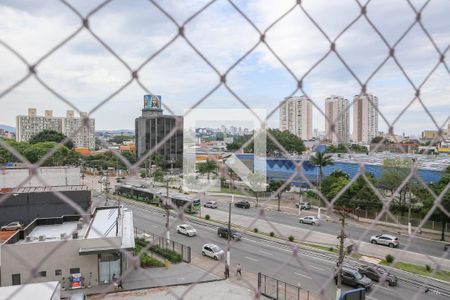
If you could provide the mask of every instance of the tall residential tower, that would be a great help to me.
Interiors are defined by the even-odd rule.
[[[349,113],[348,108],[349,104],[349,100],[342,97],[334,95],[325,99],[325,113],[326,117],[325,122],[326,138],[335,143],[349,143]]]
[[[292,133],[299,137],[303,140],[308,140],[312,139],[312,104],[310,100],[305,96],[296,96],[294,97],[288,97],[283,100],[280,107],[279,120],[280,118],[279,126],[281,131],[287,130]]]
[[[371,94],[364,94],[362,95],[355,95],[353,102],[353,140],[360,143],[369,144],[373,138],[377,135],[378,129],[378,98]]]

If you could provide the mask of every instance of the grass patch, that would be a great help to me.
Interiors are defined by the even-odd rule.
[[[311,247],[325,251],[330,252],[336,252],[336,249],[332,247],[328,246],[326,246],[310,243],[301,243],[306,246]]]
[[[384,260],[383,260],[379,263],[382,265],[386,265],[406,271],[416,274],[433,277],[434,278],[445,281],[450,282],[450,272],[448,271],[438,271],[434,274],[433,275],[433,270],[429,271],[427,269],[425,266],[423,266],[407,263],[401,262],[397,262],[391,265]]]

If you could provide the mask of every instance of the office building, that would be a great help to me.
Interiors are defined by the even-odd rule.
[[[136,154],[138,158],[142,156],[151,150],[155,149],[156,150],[155,154],[159,154],[167,164],[176,162],[178,160],[182,160],[183,154],[183,116],[168,115],[164,115],[161,106],[161,96],[151,95],[144,95],[144,107],[142,110],[142,116],[135,119],[136,145]],[[174,134],[170,137],[167,136],[174,130]],[[159,143],[162,144],[156,149],[156,148]],[[177,124],[178,122],[178,127],[176,130]]]
[[[326,139],[330,140],[333,143],[349,143],[349,112],[348,108],[349,104],[349,100],[342,97],[334,95],[325,99],[325,113],[326,117],[325,121]]]
[[[358,143],[369,144],[372,140],[377,135],[378,129],[378,98],[371,94],[364,94],[362,95],[355,95],[353,101],[353,141]]]
[[[75,147],[83,147],[91,149],[95,149],[95,120],[90,117],[87,128],[83,122],[86,113],[80,114],[80,117],[75,117],[74,111],[70,110],[67,111],[66,117],[53,117],[53,110],[45,110],[44,115],[42,116],[37,115],[37,110],[34,108],[28,108],[28,115],[20,115],[16,117],[16,140],[19,142],[27,142],[35,135],[44,130],[54,130],[70,137]]]
[[[283,100],[279,110],[279,127],[281,131],[287,130],[292,133],[304,140],[309,140],[313,138],[312,129],[312,104],[310,100],[305,96],[296,96],[294,97],[288,97]]]

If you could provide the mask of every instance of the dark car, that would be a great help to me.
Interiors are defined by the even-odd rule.
[[[361,274],[366,276],[370,279],[377,282],[381,282],[386,281],[389,285],[390,286],[397,286],[398,280],[396,276],[390,273],[384,268],[380,266],[372,266],[366,265],[368,266],[362,266],[358,268],[358,270]]]
[[[449,250],[450,246],[450,244],[445,244],[444,247],[444,251],[445,251]]]
[[[373,285],[373,281],[367,277],[358,272],[358,270],[351,268],[347,267],[343,267],[341,270],[341,279],[343,284],[354,287],[359,288],[365,288],[367,292],[369,290],[370,290]],[[335,275],[335,281],[337,285],[337,275]]]
[[[308,202],[299,202],[301,203],[297,203],[295,204],[297,208],[300,208],[302,210],[310,210],[311,208],[311,204]]]
[[[230,237],[230,239],[234,239],[239,240],[242,238],[242,235],[238,232],[232,229],[229,232],[228,228],[223,227],[219,227],[218,230],[218,234],[220,237],[227,238],[227,240],[229,235]]]
[[[236,202],[234,205],[235,207],[242,208],[246,208],[246,209],[250,208],[250,203],[247,201],[238,201],[240,202]]]

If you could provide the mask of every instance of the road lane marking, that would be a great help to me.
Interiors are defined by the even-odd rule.
[[[273,256],[273,254],[262,250],[259,250],[259,252],[265,254],[266,255]]]
[[[304,277],[308,279],[312,279],[313,278],[307,275],[302,274],[295,272],[293,273],[299,276]]]
[[[366,298],[376,300],[378,299],[370,296],[368,296],[366,294]]]
[[[252,261],[257,262],[258,260],[254,258],[250,257],[248,257],[246,256],[245,258]]]
[[[324,271],[326,269],[321,268],[311,265],[310,264],[310,268],[312,268],[320,271]]]

